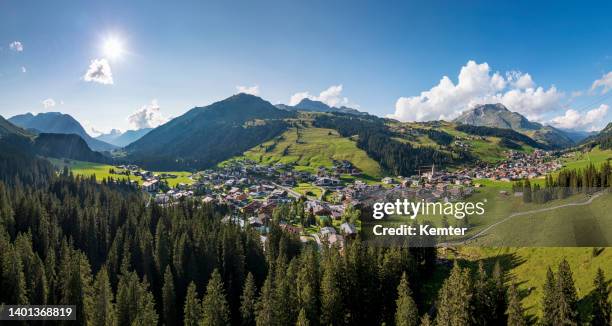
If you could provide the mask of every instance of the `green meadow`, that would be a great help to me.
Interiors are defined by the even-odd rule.
[[[98,181],[102,181],[104,179],[112,178],[122,180],[130,180],[138,182],[138,184],[142,184],[142,179],[137,176],[126,176],[125,174],[115,173],[110,173],[111,169],[118,173],[123,171],[112,165],[72,160],[48,158],[49,161],[55,166],[60,169],[67,167],[76,175],[86,176],[90,176],[94,175]],[[191,172],[173,171],[169,172],[165,171],[154,171],[155,174],[163,174],[163,173],[176,175],[178,178],[169,178],[165,179],[172,188],[181,183],[190,184],[194,181],[188,177],[191,176]]]
[[[368,156],[366,152],[356,147],[356,142],[348,138],[341,137],[334,129],[310,128],[292,128],[274,139],[252,148],[244,153],[241,158],[246,158],[262,164],[271,165],[277,163],[296,163],[296,169],[315,173],[317,168],[321,166],[329,168],[333,166],[333,160],[345,160],[349,161],[363,172],[365,178],[379,178],[382,174],[379,164]]]

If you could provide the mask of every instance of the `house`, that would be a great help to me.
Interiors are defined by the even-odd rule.
[[[319,232],[320,233],[322,238],[323,238],[327,237],[331,235],[335,235],[337,233],[335,229],[332,227],[326,226],[328,227],[322,227]]]
[[[158,180],[151,180],[147,181],[144,181],[142,185],[142,189],[145,191],[150,192],[156,192],[159,188],[159,184]]]
[[[386,177],[381,180],[381,182],[384,184],[393,184],[394,182],[394,180],[393,179],[389,177]]]
[[[357,235],[357,231],[356,227],[352,224],[347,222],[345,222],[340,225],[340,231],[344,236],[349,237],[354,237]]]

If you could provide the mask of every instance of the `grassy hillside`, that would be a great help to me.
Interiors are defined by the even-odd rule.
[[[73,160],[55,159],[49,158],[49,161],[55,166],[62,169],[66,166],[76,175],[88,176],[95,175],[98,181],[112,177],[112,178],[122,180],[127,180],[128,176],[121,174],[112,174],[108,171],[113,168],[117,173],[122,171],[111,165],[80,161]],[[190,184],[194,181],[188,177],[192,174],[190,172],[172,171],[173,172],[163,171],[155,172],[159,174],[165,173],[177,175],[177,178],[165,179],[172,188],[180,183]],[[136,176],[132,176],[128,178],[141,184],[142,184],[142,179]]]
[[[450,152],[451,149],[457,150],[457,146],[453,144],[449,147],[444,147],[439,145],[432,139],[420,131],[426,131],[430,129],[441,131],[453,136],[455,140],[468,145],[467,150],[476,158],[481,161],[492,163],[505,159],[505,152],[510,149],[499,143],[502,141],[499,137],[488,136],[484,137],[478,137],[455,129],[456,124],[443,121],[437,121],[435,122],[428,122],[390,123],[391,128],[400,134],[404,135],[404,137],[395,137],[396,140],[408,143],[416,147],[428,146],[430,147],[439,148],[443,151]],[[533,151],[533,147],[517,141],[522,148],[518,151],[529,152]]]
[[[563,160],[564,168],[569,169],[579,169],[584,168],[590,164],[593,164],[597,166],[603,163],[608,160],[612,160],[612,149],[605,150],[601,150],[598,146],[592,149],[592,150],[585,153],[579,151],[575,152],[575,156],[571,158],[567,158]]]
[[[357,147],[355,142],[347,138],[341,137],[335,130],[320,128],[301,128],[292,128],[272,140],[256,146],[245,152],[242,157],[265,164],[284,163],[297,163],[296,169],[314,172],[320,166],[329,167],[333,166],[333,160],[348,160],[363,172],[366,176],[378,178],[382,175],[381,169],[378,163],[372,159],[362,150]]]
[[[568,261],[572,269],[573,274],[581,309],[585,309],[587,305],[587,297],[593,289],[593,279],[598,268],[604,270],[607,280],[612,280],[612,248],[567,248],[563,247],[547,248],[494,248],[462,247],[455,253],[447,252],[447,258],[458,258],[464,264],[475,267],[477,261],[483,260],[487,266],[492,266],[498,259],[508,272],[509,282],[517,283],[523,298],[522,303],[529,315],[541,317],[541,302],[543,294],[542,287],[544,283],[548,265],[555,271],[560,261],[564,258]]]

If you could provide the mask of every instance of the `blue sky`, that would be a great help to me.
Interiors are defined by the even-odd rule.
[[[7,117],[24,112],[60,111],[70,114],[89,127],[104,131],[114,128],[126,129],[158,124],[195,106],[203,106],[237,93],[239,85],[274,103],[288,103],[306,97],[322,100],[330,104],[356,106],[373,114],[407,120],[450,119],[469,106],[484,102],[499,101],[535,120],[573,129],[596,129],[611,120],[612,56],[612,2],[597,2],[557,1],[496,3],[489,1],[414,3],[403,1],[229,1],[158,2],[148,1],[22,1],[0,1],[0,115]],[[85,78],[93,60],[112,73],[112,85],[107,75]],[[124,51],[115,58],[110,58],[103,45],[110,39],[118,39]]]

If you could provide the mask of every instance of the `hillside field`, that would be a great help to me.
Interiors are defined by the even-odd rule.
[[[108,171],[113,168],[116,172],[121,170],[111,165],[73,160],[59,159],[47,158],[52,164],[62,170],[66,166],[76,175],[88,176],[95,175],[97,180],[101,181],[110,177],[121,180],[125,180],[129,179],[135,181],[140,185],[143,181],[140,177],[134,176],[129,177],[123,174],[112,174]],[[190,184],[194,181],[188,177],[192,174],[190,172],[172,171],[173,172],[159,171],[155,171],[156,174],[167,173],[177,175],[177,178],[171,178],[165,179],[171,187],[174,187],[180,183]]]
[[[368,156],[365,152],[357,147],[355,141],[340,136],[334,129],[303,127],[290,129],[274,139],[252,148],[245,152],[243,156],[234,159],[246,158],[262,164],[272,165],[276,163],[296,163],[296,170],[315,172],[318,167],[322,166],[328,168],[333,167],[333,160],[347,160],[363,172],[365,178],[378,178],[383,175],[379,164]]]

